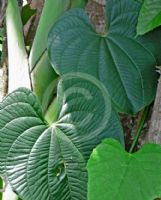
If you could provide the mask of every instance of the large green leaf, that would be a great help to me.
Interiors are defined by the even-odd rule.
[[[54,0],[54,4],[52,0],[46,0],[44,6],[42,14],[39,23],[31,50],[29,58],[29,63],[32,70],[31,77],[32,75],[32,87],[34,92],[38,97],[41,103],[43,111],[49,116],[50,109],[47,109],[51,107],[52,107],[53,102],[55,93],[55,86],[57,82],[57,77],[58,77],[51,65],[49,61],[47,50],[46,51],[48,34],[52,26],[57,20],[65,11],[66,10],[71,8],[72,7],[84,7],[86,2],[84,1],[86,0]],[[52,8],[52,13],[51,10],[51,6]],[[39,0],[37,0],[38,3]]]
[[[123,143],[123,137],[122,130],[117,115],[110,105],[110,99],[105,89],[101,86],[99,82],[91,77],[84,75],[73,76],[68,74],[68,77],[63,77],[58,86],[58,107],[59,113],[57,121],[50,125],[43,119],[41,108],[35,96],[30,90],[22,88],[15,91],[5,98],[0,107],[0,173],[6,176],[14,191],[24,200],[86,200],[87,198],[87,177],[86,164],[92,150],[103,138],[114,137]]]
[[[137,20],[141,4],[132,0],[111,0],[107,2],[107,35],[98,35],[93,29],[87,15],[85,14],[84,10],[79,9],[75,9],[67,12],[53,27],[49,35],[48,46],[50,58],[54,68],[60,75],[70,72],[83,72],[89,74],[91,74],[101,80],[107,89],[119,111],[130,113],[135,113],[154,99],[156,86],[156,76],[154,66],[155,68],[156,63],[161,61],[161,58],[158,52],[161,52],[161,42],[159,38],[161,31],[157,30],[153,33],[145,36],[136,38],[136,28]]]
[[[84,7],[85,3],[85,0],[73,0],[75,1],[69,0],[55,0],[53,4],[53,0],[46,0],[44,6],[40,19],[37,29],[36,33],[32,46],[30,54],[29,59],[30,66],[32,70],[36,67],[36,65],[40,58],[46,50],[48,34],[52,26],[64,12],[68,9],[70,9],[70,6],[75,7]],[[52,8],[52,13],[51,11]],[[40,0],[36,0],[38,1]]]
[[[89,191],[88,196],[88,200],[115,200],[113,199],[122,200],[153,200],[158,197],[161,197],[161,146],[154,144],[145,144],[141,150],[133,154],[127,153],[116,140],[111,139],[107,139],[102,142],[93,152],[89,160],[88,165],[89,178],[88,187]]]
[[[144,0],[144,2],[142,6],[138,20],[137,33],[138,35],[142,35],[148,32],[161,25],[161,1],[159,0]]]

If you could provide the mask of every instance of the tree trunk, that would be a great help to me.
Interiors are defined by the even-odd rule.
[[[106,29],[106,20],[107,22],[105,9],[106,5],[106,0],[89,0],[87,4],[85,9],[88,15],[93,26],[93,27],[98,34],[102,34],[102,35],[106,34],[107,30]]]
[[[153,109],[152,116],[150,121],[150,125],[149,130],[145,139],[145,142],[151,142],[159,144],[161,144],[161,75],[159,79],[158,86],[156,96],[156,97]]]
[[[2,52],[0,66],[0,101],[2,101],[2,99],[6,96],[8,89],[8,71],[7,56],[8,58],[7,54],[8,56],[7,51],[7,42],[6,31],[6,27],[4,27],[4,35],[2,47]]]

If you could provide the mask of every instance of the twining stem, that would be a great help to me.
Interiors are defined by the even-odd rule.
[[[139,121],[137,130],[134,138],[133,142],[129,151],[129,153],[132,153],[135,147],[136,147],[136,143],[137,144],[143,128],[146,120],[148,116],[150,108],[150,106],[147,106],[142,112],[142,114],[140,118],[140,121]]]

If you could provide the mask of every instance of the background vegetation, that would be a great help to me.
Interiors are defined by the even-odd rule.
[[[157,0],[143,0],[139,1],[129,0],[47,0],[30,0],[26,1],[8,0],[0,0],[0,56],[1,60],[0,77],[0,97],[2,101],[0,105],[0,154],[1,194],[0,199],[5,200],[45,200],[49,199],[64,200],[153,200],[161,197],[161,124],[160,107],[161,87],[160,74],[161,54],[161,2]]]

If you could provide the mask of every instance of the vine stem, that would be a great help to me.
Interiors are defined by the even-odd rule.
[[[135,147],[138,142],[140,136],[146,120],[148,116],[150,110],[150,106],[147,106],[142,112],[139,123],[138,122],[138,127],[134,138],[133,142],[129,151],[129,153],[132,153]]]

